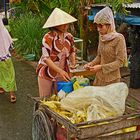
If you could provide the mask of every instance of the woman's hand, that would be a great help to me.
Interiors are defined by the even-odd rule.
[[[70,65],[70,69],[75,69],[80,65],[78,64],[74,65]]]
[[[100,70],[101,70],[102,66],[103,65],[95,65],[91,67],[89,67],[89,70],[95,72],[95,73]]]
[[[59,73],[65,81],[70,81],[71,79],[67,72],[65,72],[65,71],[61,69],[59,72]]]
[[[89,70],[90,67],[92,67],[92,63],[90,62],[88,63],[83,66],[84,68]]]

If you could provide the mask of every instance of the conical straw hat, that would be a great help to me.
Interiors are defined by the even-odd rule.
[[[43,27],[44,28],[54,27],[60,25],[71,23],[76,21],[78,20],[67,13],[58,8],[55,8],[47,20]]]

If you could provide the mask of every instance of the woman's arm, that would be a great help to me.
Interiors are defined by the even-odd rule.
[[[111,73],[109,72],[114,71],[118,69],[123,66],[124,62],[125,63],[126,60],[127,62],[127,56],[126,45],[124,37],[121,35],[118,43],[116,47],[116,57],[115,61],[112,62],[107,64],[102,65],[102,69],[103,73]]]
[[[71,63],[70,68],[74,69],[76,66],[76,53],[74,52],[72,53],[71,53],[70,57],[70,61]]]
[[[94,58],[95,59],[90,62],[84,65],[84,68],[89,69],[95,65],[99,65],[101,61],[100,49],[99,45],[98,47],[97,56]]]
[[[57,66],[49,57],[45,57],[43,60],[48,66],[49,68],[55,71],[62,76],[65,81],[70,81],[70,78],[67,72],[66,72]]]

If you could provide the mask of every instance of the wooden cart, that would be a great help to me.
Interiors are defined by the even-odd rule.
[[[66,139],[69,140],[120,140],[140,140],[140,131],[137,126],[139,126],[140,126],[140,100],[136,99],[134,96],[130,95],[127,99],[126,106],[126,110],[124,114],[124,115],[118,117],[105,119],[92,121],[88,122],[85,122],[77,124],[73,124],[55,112],[51,110],[46,106],[42,105],[40,105],[40,98],[38,97],[31,97],[35,102],[33,118],[33,140],[58,140],[55,135],[57,130],[54,129],[56,124],[60,124],[60,126],[64,126],[64,127],[66,131]],[[133,125],[135,129],[137,127],[137,129],[131,132],[126,132],[117,134],[115,133],[117,130],[121,130],[121,131],[127,128],[133,127]]]

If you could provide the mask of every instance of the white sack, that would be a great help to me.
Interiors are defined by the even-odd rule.
[[[112,116],[119,116],[123,114],[125,110],[125,104],[126,98],[128,94],[128,88],[126,84],[122,82],[118,83],[116,83],[105,86],[87,86],[85,87],[72,92],[66,96],[67,97],[61,100],[61,106],[65,109],[74,112],[87,109],[87,121],[91,120],[95,120],[105,118]]]

